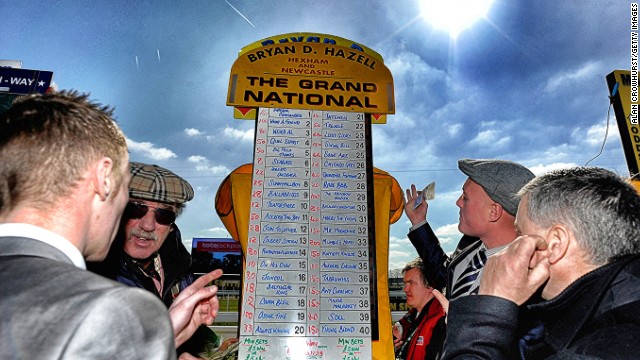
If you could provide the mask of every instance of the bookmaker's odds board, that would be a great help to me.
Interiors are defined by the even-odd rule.
[[[250,217],[241,319],[240,359],[371,359],[371,343],[373,309],[375,305],[375,263],[372,206],[372,168],[368,146],[369,128],[363,113],[273,108],[260,108],[256,126]]]

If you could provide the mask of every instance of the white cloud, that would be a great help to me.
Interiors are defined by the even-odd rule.
[[[127,144],[130,151],[140,153],[146,157],[150,158],[154,160],[165,160],[171,158],[175,158],[178,156],[173,152],[166,148],[156,148],[153,143],[147,142],[137,142],[128,138],[127,139]]]
[[[188,157],[187,161],[194,163],[202,163],[207,162],[207,161],[206,157],[198,155],[195,155]]]
[[[458,223],[453,223],[455,224],[450,224],[442,226],[434,230],[434,232],[438,238],[441,244],[457,244],[462,235],[458,230]]]
[[[383,125],[382,126],[385,127],[395,128],[402,129],[412,128],[416,125],[416,121],[412,117],[411,113],[402,112],[401,110],[397,110],[396,114],[391,115],[387,115],[387,124]],[[373,128],[378,128],[382,125],[373,125]]]
[[[393,236],[389,236],[389,269],[401,268],[405,266],[407,262],[413,260],[417,255],[415,249],[407,237],[400,238]]]
[[[533,166],[527,167],[537,176],[539,176],[544,174],[552,170],[556,170],[560,169],[569,168],[577,166],[579,166],[575,163],[568,163],[556,162],[558,163],[553,163],[546,165],[540,164]]]
[[[254,128],[248,129],[243,131],[243,130],[236,129],[229,127],[225,127],[223,132],[224,136],[229,137],[233,139],[238,139],[242,141],[249,141],[253,142],[254,138]],[[215,137],[208,136],[208,140],[215,140]]]
[[[191,137],[203,135],[204,133],[199,130],[192,128],[186,128],[184,131],[187,136]]]
[[[214,175],[226,175],[230,173],[231,171],[225,166],[220,166],[198,165],[197,167],[196,165],[196,170],[205,172],[209,172],[213,174]]]
[[[209,161],[206,157],[199,155],[193,155],[189,157],[188,156],[187,160],[192,163],[196,164],[196,170],[202,172],[206,172],[210,173],[214,175],[225,175],[231,172],[226,166],[222,165],[210,165]]]
[[[479,146],[477,147],[491,146],[495,149],[508,146],[511,141],[511,136],[501,136],[501,132],[497,130],[491,130],[485,130],[478,133],[473,139],[469,141],[469,144]]]
[[[458,135],[462,129],[463,127],[463,125],[459,123],[450,125],[449,126],[447,129],[448,133],[451,137],[454,137]]]
[[[587,129],[586,137],[586,141],[589,145],[594,146],[601,146],[605,138],[605,133],[607,138],[607,139],[614,138],[620,138],[619,130],[614,120],[611,124],[610,122],[608,129],[606,124],[597,124],[592,126]]]
[[[414,85],[420,88],[428,88],[429,83],[446,78],[446,73],[442,70],[436,68],[424,61],[424,59],[414,52],[405,51],[385,60],[385,64],[394,76],[394,82],[397,86],[404,80],[408,82],[408,85]]]
[[[563,87],[573,86],[582,81],[591,77],[599,77],[599,63],[595,62],[588,62],[576,70],[567,69],[563,70],[559,73],[553,75],[548,81],[544,89],[545,93],[552,93]]]
[[[478,108],[477,92],[473,89],[465,88],[465,94],[463,98],[458,99],[454,98],[449,100],[445,105],[435,110],[426,116],[430,124],[442,124],[446,125],[451,124],[461,124],[468,123],[469,115],[469,109]],[[463,125],[454,125],[454,134],[449,129],[449,134],[453,135],[457,134],[457,126],[461,129]],[[448,89],[455,93],[456,91],[456,84],[448,84]]]

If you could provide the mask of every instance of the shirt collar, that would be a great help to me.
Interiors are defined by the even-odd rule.
[[[508,244],[507,244],[497,247],[489,249],[487,249],[483,242],[483,244],[482,243],[481,248],[483,248],[487,251],[486,252],[487,257],[488,257],[497,253],[508,246]]]
[[[27,237],[47,244],[59,250],[69,258],[75,266],[82,269],[86,269],[86,264],[83,256],[77,247],[68,240],[60,235],[51,231],[34,225],[23,223],[6,223],[4,224],[0,224],[0,237],[6,237],[10,236],[15,237]]]

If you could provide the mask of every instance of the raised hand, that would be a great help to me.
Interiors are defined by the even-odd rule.
[[[218,286],[205,286],[222,275],[222,270],[215,270],[198,278],[195,282],[183,290],[176,298],[169,309],[169,313],[174,331],[174,340],[177,347],[189,339],[200,325],[210,325],[214,321],[219,309],[219,302],[217,296]]]

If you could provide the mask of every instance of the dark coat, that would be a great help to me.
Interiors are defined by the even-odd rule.
[[[162,299],[166,306],[169,307],[178,293],[195,281],[191,269],[191,257],[182,243],[180,231],[174,223],[173,228],[158,252],[162,263],[164,274],[163,294],[159,294],[152,279],[144,275],[138,266],[124,252],[123,247],[124,237],[119,234],[116,238],[107,257],[103,262],[88,264],[90,270],[129,286],[143,288],[155,294]]]
[[[425,266],[427,280],[430,286],[434,288],[442,291],[442,288],[451,289],[452,275],[456,265],[470,253],[476,251],[481,244],[481,242],[478,238],[465,235],[461,238],[457,247],[451,257],[447,256],[440,244],[438,239],[428,223],[426,223],[410,232],[408,236]],[[449,297],[450,291],[446,291],[445,296]]]
[[[90,270],[129,286],[143,288],[161,298],[168,309],[176,296],[185,288],[192,284],[194,279],[191,269],[191,256],[183,245],[179,229],[173,224],[173,228],[158,251],[162,263],[164,274],[163,294],[159,294],[157,289],[152,279],[144,274],[140,269],[123,250],[124,237],[119,234],[116,238],[107,257],[103,262],[87,264]],[[202,325],[187,342],[178,349],[178,353],[187,352],[196,355],[218,345],[219,339],[217,335],[207,327]]]
[[[443,359],[508,359],[512,358],[539,359],[638,359],[640,352],[640,254],[614,261],[583,276],[572,284],[554,299],[527,305],[519,309],[515,303],[498,297],[480,295],[460,298],[451,302],[448,317],[448,336],[445,343]],[[529,328],[528,341],[520,340],[518,329]]]

